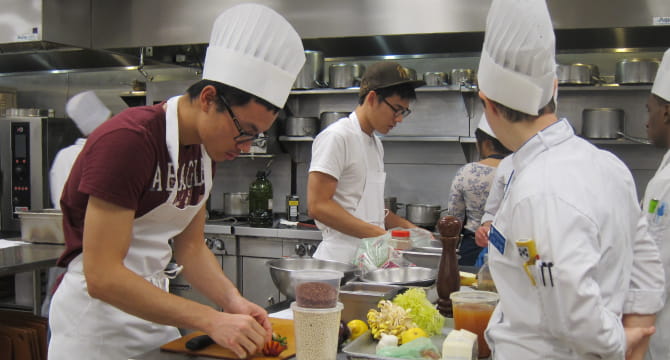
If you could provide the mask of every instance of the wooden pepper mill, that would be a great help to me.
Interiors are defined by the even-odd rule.
[[[437,308],[442,315],[446,317],[452,317],[452,306],[450,298],[450,294],[460,290],[460,278],[456,250],[459,242],[462,225],[461,221],[457,218],[453,216],[444,216],[437,222],[437,228],[440,235],[440,240],[442,243],[442,253],[438,270],[436,289],[439,298],[437,302]]]

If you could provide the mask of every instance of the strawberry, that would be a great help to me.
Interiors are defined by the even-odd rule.
[[[287,341],[286,337],[281,336],[275,333],[273,333],[271,340],[265,344],[262,351],[265,356],[278,356],[283,351],[287,348]]]

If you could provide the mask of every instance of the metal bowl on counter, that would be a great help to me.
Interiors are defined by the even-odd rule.
[[[291,273],[302,270],[334,270],[341,271],[344,275],[341,281],[341,286],[356,278],[359,274],[359,270],[355,265],[333,261],[329,261],[311,258],[282,258],[270,260],[266,263],[270,270],[271,277],[275,285],[281,293],[291,299],[295,298],[293,288],[291,282]]]
[[[435,281],[437,277],[437,270],[423,267],[400,267],[396,268],[378,269],[366,273],[361,276],[361,280],[365,282],[372,283],[392,285],[419,286],[431,286]]]

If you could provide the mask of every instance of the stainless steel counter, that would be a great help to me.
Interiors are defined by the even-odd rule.
[[[161,351],[159,349],[155,349],[145,353],[129,358],[129,360],[212,360],[212,357],[195,356],[184,354],[173,353]],[[342,353],[338,353],[337,360],[347,360],[346,354]],[[293,360],[297,358],[294,356],[287,359],[288,360]]]
[[[65,247],[64,245],[52,244],[29,244],[0,249],[0,276],[29,271],[33,271],[33,313],[39,315],[42,301],[41,297],[41,270],[54,266],[62,253]]]
[[[205,226],[204,233],[227,234],[232,234],[240,236],[268,237],[277,238],[299,239],[304,240],[322,240],[322,232],[316,229],[279,228],[262,228],[252,227],[248,225],[225,225],[214,222],[208,222]]]

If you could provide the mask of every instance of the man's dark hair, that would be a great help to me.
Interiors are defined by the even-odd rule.
[[[379,103],[385,99],[392,96],[397,95],[402,99],[415,100],[416,98],[415,86],[408,84],[401,84],[393,86],[371,90],[371,91],[375,91],[378,96],[378,101]],[[359,105],[363,104],[367,95],[369,94],[369,92],[359,97]]]
[[[554,113],[556,109],[556,105],[552,96],[548,103],[544,106],[538,110],[538,115],[533,115],[527,114],[517,110],[512,109],[493,100],[489,99],[498,112],[500,112],[504,118],[513,123],[525,121],[532,121],[540,116],[545,114]]]
[[[659,105],[663,106],[670,105],[670,101],[668,101],[655,94],[652,93],[653,97],[655,98]]]
[[[490,135],[477,127],[475,134],[476,140],[480,147],[481,147],[484,142],[488,140],[492,143],[493,148],[496,153],[501,154],[505,156],[512,153],[512,151],[508,149],[496,138]]]
[[[196,99],[204,88],[209,85],[214,86],[218,95],[222,95],[226,100],[230,106],[243,106],[253,100],[264,106],[271,111],[278,112],[280,108],[261,98],[231,86],[215,81],[203,79],[191,85],[186,91],[186,92],[191,100]],[[224,105],[218,96],[216,103],[218,112],[223,112],[226,110]]]

